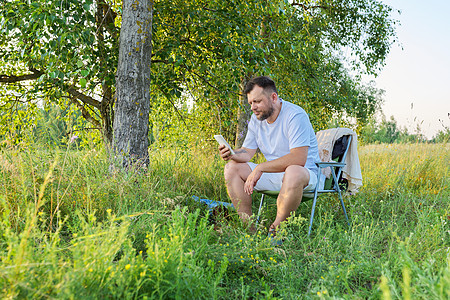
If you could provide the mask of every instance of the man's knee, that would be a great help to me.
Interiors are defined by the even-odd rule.
[[[235,161],[231,160],[225,165],[224,172],[225,179],[229,178],[231,176],[236,174],[237,168],[237,163]]]
[[[296,189],[299,188],[303,189],[304,188],[308,185],[310,178],[309,179],[310,176],[309,171],[305,168],[301,166],[295,165],[291,165],[286,168],[284,177],[283,178],[283,185],[284,185],[288,188]]]
[[[245,177],[245,173],[249,173],[247,169],[251,171],[249,166],[245,163],[239,163],[232,160],[231,160],[225,165],[224,172],[224,176],[226,181],[228,181],[233,178],[235,177],[239,177],[241,178]]]

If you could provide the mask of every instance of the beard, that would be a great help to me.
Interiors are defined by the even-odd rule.
[[[261,121],[265,120],[271,116],[273,114],[274,110],[273,106],[271,106],[267,111],[263,112],[262,113],[261,115],[256,118],[260,121]]]

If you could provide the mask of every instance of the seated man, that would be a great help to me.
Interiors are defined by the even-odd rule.
[[[269,230],[269,234],[274,234],[278,225],[289,217],[291,213],[297,209],[301,201],[304,190],[313,190],[317,183],[317,167],[315,163],[319,161],[317,140],[308,116],[302,108],[278,97],[277,91],[274,81],[267,77],[263,76],[254,78],[247,83],[244,91],[253,112],[248,127],[248,131],[242,148],[236,150],[234,155],[223,145],[219,146],[220,156],[227,162],[224,172],[228,194],[242,220],[246,220],[252,215],[251,204],[252,200],[251,195],[254,190],[260,191],[269,190],[280,191],[277,201],[277,215]],[[259,147],[267,161],[257,165],[250,161]]]

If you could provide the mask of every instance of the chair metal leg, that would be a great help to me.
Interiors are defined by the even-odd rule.
[[[258,213],[257,215],[256,226],[258,225],[260,219],[261,211],[265,195],[263,193],[260,201],[260,203]]]
[[[316,204],[317,200],[318,191],[318,187],[317,186],[314,193],[314,197],[312,207],[310,221],[310,223],[308,231],[308,237],[309,237],[311,232],[313,221],[315,209]],[[319,171],[320,173],[320,170]]]
[[[338,182],[336,176],[334,172],[332,172],[333,177],[335,185],[335,189],[337,190],[340,202],[345,216],[349,227],[350,227],[350,223],[348,218],[342,196],[341,191],[339,187]]]

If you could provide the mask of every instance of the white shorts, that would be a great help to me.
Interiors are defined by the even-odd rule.
[[[261,177],[258,181],[254,188],[257,191],[281,191],[282,181],[284,176],[284,172],[280,172],[278,173],[263,173]],[[311,170],[307,169],[309,171],[310,177],[309,181],[308,186],[304,188],[304,191],[310,191],[314,190],[317,184],[317,174]],[[247,162],[251,169],[253,171],[257,164],[251,162]]]

